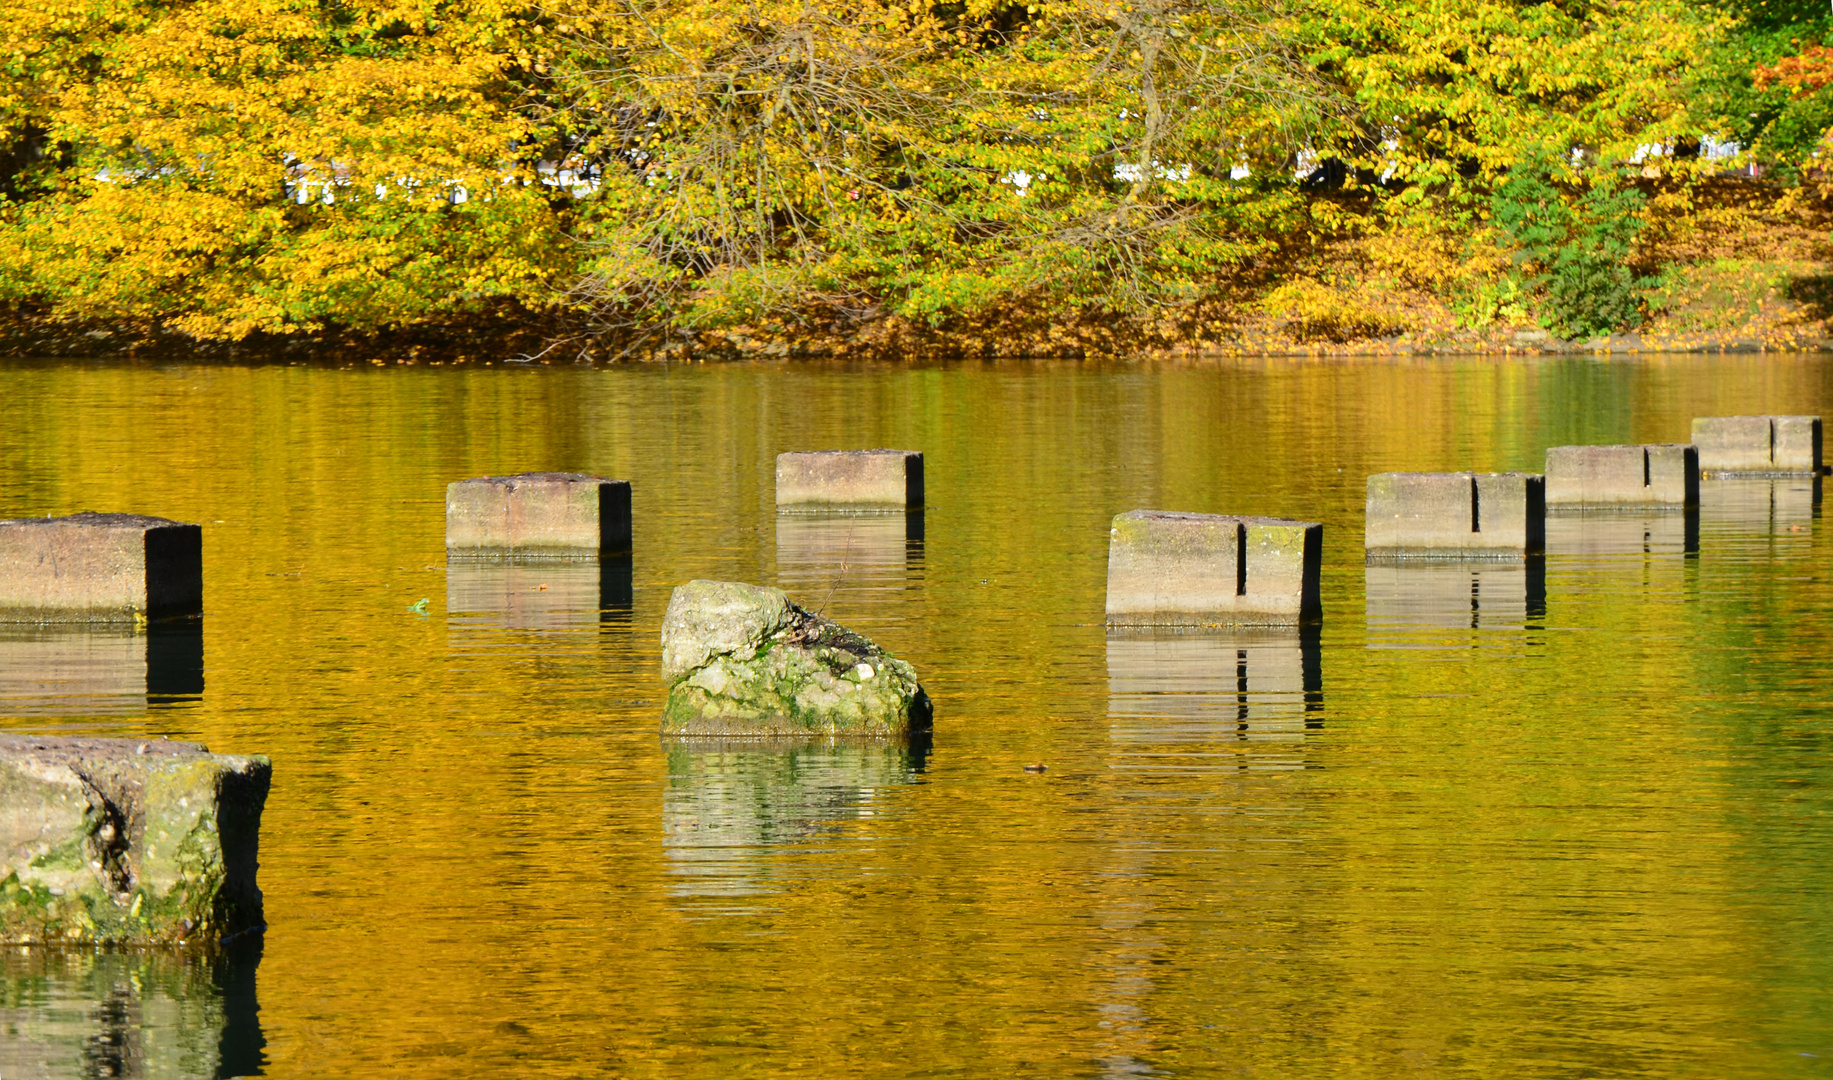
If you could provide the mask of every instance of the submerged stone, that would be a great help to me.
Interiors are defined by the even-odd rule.
[[[1820,474],[1822,466],[1822,419],[1818,416],[1759,416],[1703,417],[1693,419],[1691,441],[1698,449],[1698,467],[1704,475],[1745,474],[1779,476]]]
[[[631,490],[629,482],[573,473],[526,473],[509,476],[483,477],[452,482],[447,489],[447,549],[450,556],[480,558],[578,558],[629,553],[631,544]]]
[[[0,943],[143,945],[213,941],[262,924],[262,895],[256,883],[259,824],[272,773],[268,758],[211,754],[201,745],[161,740],[0,737]]]
[[[671,684],[661,727],[667,733],[721,735],[903,735],[928,727],[932,708],[910,665],[889,655],[871,641],[791,602],[781,590],[736,583],[696,580],[674,589],[662,628],[663,675]]]
[[[201,526],[142,515],[86,512],[65,517],[0,521],[0,622],[52,623],[69,622],[137,623],[145,620],[199,615],[202,609]]]
[[[1452,559],[1519,558],[1544,552],[1545,520],[1545,479],[1541,474],[1460,472],[1456,473],[1387,473],[1368,476],[1365,524],[1366,558],[1376,561],[1419,558]]]
[[[776,501],[780,511],[876,511],[918,509],[924,505],[924,460],[922,452],[881,449],[856,451],[789,452],[778,455],[776,463]]]

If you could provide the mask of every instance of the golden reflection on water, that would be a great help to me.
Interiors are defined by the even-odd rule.
[[[1539,469],[1549,444],[1683,440],[1695,414],[1833,412],[1833,361],[1808,356],[1192,365],[388,370],[48,364],[0,368],[0,516],[128,509],[205,523],[202,693],[156,693],[153,642],[0,635],[0,705],[13,729],[166,734],[275,758],[261,854],[270,925],[257,974],[132,976],[32,955],[0,968],[0,1042],[68,1049],[115,1025],[211,1052],[212,1023],[272,1076],[617,1076],[1758,1076],[1815,1075],[1833,1055],[1828,763],[1833,548],[1811,484],[1705,485],[1693,544],[1666,519],[1550,534],[1545,563],[1511,570],[1364,568],[1360,544],[1365,475],[1400,469]],[[669,588],[694,576],[775,582],[914,663],[938,708],[933,748],[689,744],[659,738],[658,628]],[[1302,517],[1325,522],[1325,620],[1319,641],[1109,638],[1101,624],[1108,518],[1138,507]],[[444,484],[455,478],[541,469],[593,472],[633,482],[635,552],[628,565],[448,566],[442,545]],[[781,450],[877,446],[925,450],[928,506],[914,518],[789,520],[773,508],[773,456]]]

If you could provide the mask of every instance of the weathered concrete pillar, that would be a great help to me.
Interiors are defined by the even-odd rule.
[[[202,592],[201,529],[198,525],[133,514],[80,513],[69,517],[0,521],[0,622],[130,622],[200,613]]]
[[[1675,444],[1551,447],[1546,454],[1545,493],[1546,505],[1550,509],[1641,509],[1650,507],[1679,509],[1698,505],[1699,471],[1698,451],[1694,446]]]
[[[794,452],[779,454],[776,461],[776,502],[779,510],[848,511],[883,511],[921,508],[924,503],[923,456],[920,452],[881,449],[860,451]]]
[[[1106,615],[1108,626],[1256,626],[1306,623],[1320,619],[1321,524],[1281,519],[1138,510],[1115,516],[1111,526]]]
[[[200,745],[156,740],[22,737],[0,737],[0,942],[143,945],[209,941],[262,925],[262,896],[256,882],[260,820],[272,773],[268,758],[210,754]]]
[[[1545,486],[1541,475],[1516,473],[1462,473],[1386,473],[1368,477],[1365,525],[1365,549],[1369,559],[1414,558],[1520,558],[1544,548]]]
[[[1819,416],[1736,416],[1693,419],[1692,442],[1698,447],[1700,468],[1704,474],[1751,474],[1781,476],[1819,473],[1822,465],[1822,424]]]
[[[447,548],[450,555],[502,558],[581,557],[627,553],[631,545],[630,483],[580,474],[560,473],[528,473],[510,476],[478,478],[454,482],[447,487]]]

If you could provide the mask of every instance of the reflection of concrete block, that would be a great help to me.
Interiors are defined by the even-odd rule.
[[[0,715],[76,715],[143,710],[151,700],[196,697],[204,691],[201,620],[153,623],[142,632],[126,627],[19,626],[0,628]]]
[[[1323,704],[1317,631],[1313,627],[1222,631],[1110,631],[1107,642],[1109,728],[1115,769],[1158,774],[1189,774],[1222,770],[1294,769],[1304,765],[1287,747],[1301,741]]]
[[[1116,516],[1112,523],[1106,612],[1109,626],[1176,626],[1279,625],[1313,621],[1320,617],[1321,524],[1288,520],[1138,510]]]
[[[1573,446],[1549,448],[1546,455],[1545,498],[1547,507],[1631,508],[1657,506],[1678,508],[1697,505],[1699,472],[1697,449],[1691,445],[1654,444],[1619,446]]]
[[[202,608],[201,527],[142,515],[81,513],[67,517],[0,521],[0,622],[56,622],[119,621],[199,614]]]
[[[1387,473],[1368,477],[1364,544],[1370,558],[1516,558],[1541,551],[1544,545],[1545,489],[1541,475],[1514,473]]]
[[[1679,512],[1651,510],[1627,513],[1625,508],[1603,513],[1577,512],[1549,513],[1546,524],[1546,550],[1549,555],[1572,556],[1630,554],[1687,554],[1698,552],[1700,512],[1690,507]]]
[[[1768,533],[1779,530],[1799,530],[1812,527],[1822,499],[1823,478],[1819,476],[1762,477],[1745,475],[1721,477],[1703,487],[1700,517],[1705,527],[1712,530]]]
[[[1441,561],[1378,562],[1364,568],[1368,625],[1444,629],[1523,629],[1529,620],[1545,617],[1545,575],[1543,559],[1530,558],[1519,561],[1458,563]]]
[[[629,552],[631,540],[630,486],[627,482],[569,473],[530,473],[511,476],[478,478],[454,482],[447,487],[447,547],[450,554],[492,557],[575,557]]]
[[[1700,468],[1705,474],[1742,473],[1781,475],[1819,473],[1822,460],[1822,424],[1819,416],[1736,416],[1697,418],[1693,421],[1692,442],[1698,447]]]
[[[607,612],[630,607],[628,558],[543,561],[534,563],[452,560],[447,567],[447,617],[510,629],[559,630],[595,629]]]
[[[779,454],[776,463],[776,502],[779,508],[790,509],[878,511],[921,507],[924,502],[923,455],[919,452],[880,449],[859,451],[794,452]]]
[[[830,617],[868,633],[871,625],[894,623],[907,616],[907,594],[921,587],[923,513],[913,511],[906,513],[781,513],[776,515],[776,584],[792,595],[804,597],[814,607]]]
[[[779,514],[776,519],[776,556],[780,583],[790,592],[799,592],[791,584],[802,586],[800,594],[838,582],[841,589],[891,584],[902,589],[913,546],[921,544],[922,514],[795,514]]]

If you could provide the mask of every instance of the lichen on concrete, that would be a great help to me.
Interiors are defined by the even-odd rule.
[[[886,653],[871,641],[791,602],[781,590],[728,582],[692,581],[674,590],[663,625],[663,675],[671,684],[662,724],[665,733],[720,735],[902,735],[928,727],[932,708],[910,665]]]
[[[262,897],[256,881],[259,823],[272,772],[267,758],[214,755],[198,745],[157,740],[0,737],[0,943],[141,945],[209,942],[262,925]]]

